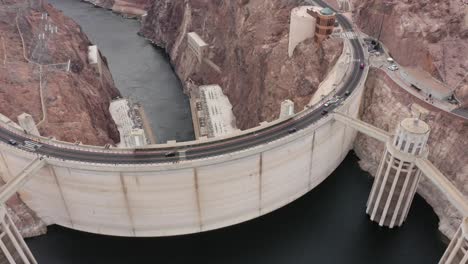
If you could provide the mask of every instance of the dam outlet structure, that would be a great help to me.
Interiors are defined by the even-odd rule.
[[[419,182],[422,173],[415,163],[417,157],[426,157],[428,152],[425,147],[429,136],[430,130],[429,126],[424,122],[416,118],[407,118],[402,120],[392,141],[387,141],[385,152],[379,166],[371,191],[367,204],[367,208],[366,212],[372,221],[378,222],[380,226],[385,226],[391,228],[402,225],[407,216]]]
[[[7,208],[2,204],[0,204],[0,263],[7,263],[12,264],[17,263],[32,264],[36,264],[38,263],[29,249],[26,244],[13,222],[7,213]]]
[[[455,264],[457,263],[464,264],[468,263],[468,218],[464,218],[462,223],[460,227],[454,236],[443,256],[438,264]]]

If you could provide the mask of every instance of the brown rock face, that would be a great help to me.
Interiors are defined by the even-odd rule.
[[[32,114],[42,136],[54,136],[58,139],[71,142],[80,141],[86,144],[101,145],[108,143],[115,143],[119,141],[118,131],[108,110],[111,98],[120,95],[113,83],[112,77],[104,60],[101,77],[95,67],[89,64],[87,60],[87,49],[91,44],[78,25],[49,5],[45,5],[45,10],[49,15],[49,20],[58,27],[58,32],[47,37],[45,46],[37,39],[44,26],[41,21],[41,12],[30,8],[18,13],[16,8],[6,9],[15,5],[13,1],[0,5],[0,63],[0,112],[16,122],[18,115],[24,112]],[[45,107],[45,120],[41,103],[40,78],[42,82],[42,91]],[[65,71],[67,65],[53,66],[49,64],[66,63],[70,59],[70,72]],[[24,53],[21,36],[24,40]],[[39,66],[36,62],[39,62],[45,66]]]
[[[0,113],[15,121],[18,115],[24,112],[30,113],[38,124],[44,117],[41,104],[40,78],[43,84],[42,91],[45,105],[46,117],[39,127],[41,134],[45,136],[54,136],[59,139],[72,142],[79,141],[88,144],[103,145],[107,143],[116,143],[119,139],[118,131],[108,110],[111,98],[120,94],[114,86],[112,78],[104,59],[101,77],[95,66],[90,66],[87,60],[87,49],[90,43],[77,24],[65,17],[51,6],[46,5],[44,11],[38,12],[38,2],[30,1],[32,8],[22,5],[23,1],[3,0],[0,4]],[[23,236],[28,237],[46,233],[46,225],[16,195],[7,202],[9,214]],[[58,27],[57,33],[48,37],[46,46],[39,45],[38,36],[44,26],[41,21],[41,12],[47,12],[52,23]],[[48,64],[68,62],[70,58],[70,72],[64,71],[66,65],[53,66]],[[37,62],[46,65],[40,67]],[[20,8],[24,10],[19,12]]]
[[[290,9],[298,5],[298,1],[294,0],[275,1],[271,0],[227,1],[206,1],[202,0],[180,1],[163,0],[154,2],[144,22],[142,33],[168,52],[177,72],[183,83],[190,81],[196,84],[219,84],[230,99],[239,129],[244,129],[256,126],[260,122],[266,120],[270,121],[278,117],[281,100],[292,99],[296,104],[296,110],[301,110],[316,90],[342,52],[342,40],[330,39],[320,45],[309,40],[298,46],[292,59],[287,57]],[[199,62],[187,46],[186,34],[193,31],[197,33],[211,46],[205,57],[222,69],[218,72],[206,62]]]
[[[468,122],[458,117],[439,110],[431,105],[416,99],[399,87],[382,71],[374,69],[370,72],[361,108],[361,119],[387,131],[394,132],[397,125],[402,119],[411,116],[411,110],[416,104],[428,110],[425,120],[431,127],[431,132],[428,144],[429,150],[429,160],[446,175],[449,180],[463,193],[468,196]],[[428,180],[423,177],[419,187],[418,191],[434,209],[440,220],[439,229],[450,238],[459,226],[461,217],[458,211],[452,207],[443,194]],[[361,160],[361,167],[369,171],[374,175],[381,158],[384,148],[383,144],[360,134],[356,139],[354,148]]]
[[[468,6],[465,1],[455,0],[354,0],[355,12],[354,17],[359,27],[366,33],[377,38],[381,30],[380,38],[390,50],[393,57],[404,66],[418,66],[455,89],[458,97],[462,102],[462,107],[468,107],[468,77],[460,84],[468,71]]]

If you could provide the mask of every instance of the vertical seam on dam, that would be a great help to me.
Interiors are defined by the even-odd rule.
[[[193,169],[194,177],[194,185],[195,189],[196,199],[197,208],[199,225],[200,227],[200,231],[204,230],[203,229],[202,216],[200,200],[199,193],[198,177],[198,173],[197,168],[195,168]]]
[[[345,150],[346,134],[348,126],[345,124],[344,126],[342,139],[340,156],[340,160],[343,160],[345,157],[344,148]]]
[[[67,214],[68,215],[71,226],[74,227],[74,225],[72,217],[67,203],[65,199],[65,197],[63,193],[62,187],[58,178],[55,172],[55,168],[54,167],[49,165],[49,170],[53,176],[57,185],[63,203]],[[69,169],[68,170],[69,172]]]
[[[260,153],[259,158],[259,213],[261,216],[262,206],[262,192],[263,190],[262,185],[263,179],[262,175],[263,171],[263,153]]]
[[[7,176],[8,178],[12,177],[12,175],[7,163],[5,158],[3,154],[3,151],[0,151],[0,156],[2,159],[4,165],[5,165]]]
[[[316,134],[315,130],[312,136],[311,147],[310,159],[309,164],[308,187],[309,191],[311,189],[311,185],[312,179],[311,180],[312,174],[312,166],[313,156],[315,141],[315,135]]]
[[[136,236],[136,234],[134,222],[132,212],[129,203],[127,194],[127,190],[123,177],[122,173],[119,172],[119,176],[124,197],[124,201],[127,211],[127,212],[132,229],[133,235]]]

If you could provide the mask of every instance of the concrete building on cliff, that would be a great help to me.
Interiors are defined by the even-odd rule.
[[[204,85],[206,86],[201,86],[191,92],[191,104],[195,107],[192,107],[192,114],[194,122],[194,127],[196,138],[200,138],[205,137],[210,138],[219,137],[231,134],[239,130],[236,127],[235,117],[232,111],[232,106],[227,96],[223,93],[222,88],[218,85]]]
[[[330,8],[323,8],[316,6],[301,6],[293,9],[291,13],[288,53],[289,57],[292,57],[294,50],[298,44],[307,39],[313,37],[316,42],[320,42],[327,38],[333,32],[335,24],[336,15]]]
[[[329,8],[324,8],[319,11],[319,12],[312,10],[308,10],[308,13],[316,19],[316,21],[314,39],[316,42],[320,42],[324,40],[329,36],[332,34],[335,25],[336,17],[336,13],[334,12]]]
[[[22,113],[22,114],[18,116],[18,122],[21,127],[27,132],[25,133],[31,134],[36,136],[40,136],[40,134],[37,127],[35,122],[33,118],[30,114],[24,113]]]
[[[120,141],[119,146],[124,148],[129,147],[137,147],[147,145],[148,141],[144,130],[141,123],[141,118],[137,115],[134,107],[132,107],[128,99],[124,99],[120,98],[122,99],[117,99],[111,102],[109,109],[113,119],[117,125],[120,135]]]

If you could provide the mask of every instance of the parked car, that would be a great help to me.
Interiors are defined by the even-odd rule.
[[[13,140],[14,139],[9,139],[8,143],[11,145],[17,145],[17,141]]]
[[[394,64],[388,67],[388,69],[392,71],[395,71],[399,69],[400,68],[396,65]]]

